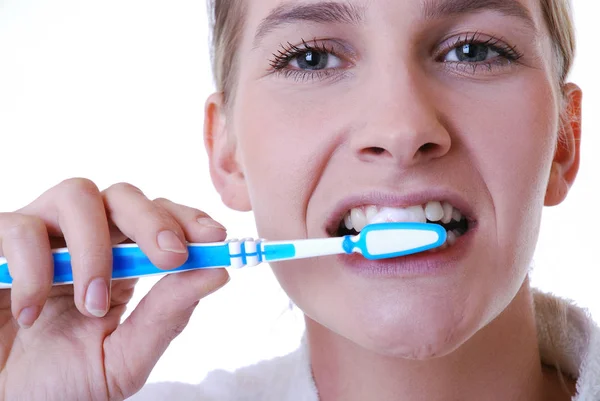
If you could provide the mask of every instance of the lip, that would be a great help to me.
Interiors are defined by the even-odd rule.
[[[337,259],[340,264],[350,272],[366,278],[399,278],[422,277],[432,277],[450,274],[457,271],[462,264],[461,261],[467,257],[478,228],[474,227],[462,236],[458,238],[456,243],[452,246],[434,253],[428,252],[424,252],[396,258],[377,260],[370,260],[365,258],[359,254],[345,254],[337,255]]]
[[[401,195],[388,192],[372,192],[352,195],[343,199],[337,203],[329,217],[325,220],[324,231],[330,236],[335,236],[341,222],[347,212],[352,209],[358,207],[372,205],[380,207],[400,207],[404,208],[417,205],[421,205],[431,201],[448,202],[460,211],[464,217],[468,220],[471,226],[476,226],[476,220],[473,214],[473,209],[466,200],[457,193],[450,190],[437,188],[424,191]]]

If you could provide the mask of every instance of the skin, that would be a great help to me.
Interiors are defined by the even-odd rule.
[[[419,16],[419,1],[352,1],[367,8],[363,25],[290,25],[271,34],[253,51],[253,31],[278,0],[249,1],[239,54],[239,71],[231,103],[224,105],[222,94],[214,94],[207,102],[205,135],[213,180],[226,205],[239,210],[254,210],[260,235],[270,239],[326,236],[324,224],[338,200],[353,194],[376,190],[398,195],[441,188],[463,194],[479,224],[471,245],[456,265],[436,276],[369,278],[352,273],[332,258],[273,265],[274,272],[294,302],[305,312],[313,373],[322,401],[341,400],[567,400],[574,390],[572,381],[563,392],[552,371],[540,365],[527,271],[538,232],[541,208],[562,203],[576,175],[579,163],[581,91],[572,83],[562,88],[567,104],[561,108],[549,41],[536,2],[521,0],[534,16],[540,34],[534,35],[513,19],[489,12],[424,23]],[[121,400],[138,391],[165,348],[184,327],[199,300],[223,285],[229,279],[225,270],[188,272],[164,277],[121,325],[119,321],[133,292],[135,281],[115,281],[105,290],[111,270],[111,244],[135,240],[155,265],[169,270],[186,261],[183,241],[204,242],[224,240],[225,230],[202,211],[162,199],[148,200],[136,186],[120,183],[101,191],[86,178],[61,182],[18,211],[0,214],[0,254],[8,259],[14,282],[13,290],[0,290],[0,399],[22,400]],[[302,38],[336,38],[355,54],[338,79],[293,81],[267,72],[270,58],[282,42],[300,43]],[[525,54],[520,63],[473,75],[434,60],[426,49],[437,49],[443,36],[460,34],[467,30],[502,37]],[[68,245],[73,259],[74,285],[51,288],[51,248]]]
[[[85,179],[69,179],[50,189],[29,205],[12,213],[0,213],[0,240],[2,255],[8,259],[13,283],[13,290],[0,290],[0,400],[123,400],[139,390],[169,343],[183,330],[199,300],[228,282],[227,272],[221,269],[190,272],[166,276],[148,293],[128,318],[120,325],[120,319],[133,294],[135,279],[112,282],[109,295],[96,284],[94,292],[88,283],[109,280],[111,269],[111,245],[130,239],[136,241],[155,265],[165,269],[175,268],[183,263],[187,257],[186,251],[182,251],[181,241],[207,242],[224,240],[226,234],[224,229],[203,212],[162,199],[149,200],[134,186],[122,183],[100,191],[93,182]],[[50,248],[69,246],[72,259],[75,285],[51,287],[52,268]]]
[[[322,401],[378,399],[443,400],[539,400],[568,399],[575,393],[572,381],[566,389],[560,388],[555,373],[541,366],[527,273],[537,239],[542,208],[562,203],[575,178],[579,164],[581,91],[574,83],[558,88],[550,39],[537,1],[521,1],[533,17],[536,29],[529,29],[520,19],[489,10],[425,22],[421,16],[421,1],[350,1],[366,12],[362,24],[321,24],[302,22],[289,23],[266,35],[259,44],[253,43],[254,32],[270,10],[283,3],[279,0],[246,1],[246,19],[239,50],[235,90],[224,105],[222,94],[214,94],[207,103],[205,133],[213,180],[225,203],[233,209],[254,211],[260,236],[271,239],[327,236],[323,225],[341,198],[372,192],[401,195],[444,189],[461,195],[468,202],[478,228],[462,258],[439,275],[369,278],[352,273],[333,257],[273,264],[275,274],[290,298],[305,312],[313,373]],[[516,46],[523,56],[517,61],[477,69],[439,61],[434,55],[462,34],[478,31],[483,41],[492,36],[509,46]],[[297,75],[278,74],[269,69],[269,61],[287,42],[302,47],[302,39],[336,49],[341,63],[327,75],[298,75],[297,64],[288,65]]]

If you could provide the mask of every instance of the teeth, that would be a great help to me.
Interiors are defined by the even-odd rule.
[[[425,212],[422,206],[413,206],[406,209],[411,214],[413,219],[412,221],[416,222],[425,223],[427,220],[425,213]]]
[[[447,202],[432,201],[420,206],[413,206],[405,208],[384,207],[380,208],[374,205],[363,207],[354,208],[346,214],[343,220],[343,225],[349,230],[353,229],[358,232],[361,232],[367,224],[371,224],[387,222],[440,222],[443,224],[448,224],[453,220],[460,221],[464,218],[460,212]],[[433,253],[442,251],[454,245],[462,234],[459,230],[447,231],[447,237],[446,242],[441,246],[427,252]]]
[[[446,244],[449,246],[451,246],[455,244],[457,240],[457,236],[455,232],[456,231],[448,231],[447,234]]]
[[[378,208],[375,206],[371,205],[366,208],[366,215],[367,221],[372,221],[377,213],[378,213]]]
[[[444,210],[440,202],[428,202],[425,208],[425,215],[427,219],[428,220],[433,222],[441,220],[444,216]]]
[[[351,230],[353,227],[352,223],[351,214],[347,214],[344,219],[344,222],[346,229]]]
[[[346,229],[361,232],[367,224],[371,224],[389,222],[417,222],[424,223],[428,221],[433,222],[440,222],[443,224],[449,224],[452,220],[461,221],[463,218],[462,214],[450,204],[446,202],[431,201],[423,205],[407,207],[407,208],[384,207],[380,208],[374,205],[370,205],[361,207],[354,208],[345,215],[343,222]],[[435,249],[428,251],[433,253],[442,251],[454,245],[462,234],[459,230],[447,231],[447,240],[443,245]]]
[[[350,214],[353,226],[356,231],[359,232],[367,225],[367,219],[362,209],[358,208],[353,208]]]
[[[453,231],[448,231],[447,234],[446,242],[440,246],[436,248],[426,251],[429,253],[436,253],[444,250],[455,245],[458,239],[461,235],[457,230],[451,230]]]
[[[344,218],[343,223],[346,229],[360,232],[367,224],[371,224],[387,222],[417,222],[424,223],[428,221],[433,222],[440,222],[444,224],[448,224],[453,220],[460,221],[463,217],[461,213],[447,202],[430,201],[424,205],[413,206],[405,208],[387,207],[378,208],[375,204],[364,207],[353,208]]]
[[[452,213],[454,209],[452,205],[451,204],[447,202],[443,202],[442,205],[444,215],[442,219],[442,223],[445,224],[449,224],[452,219]]]
[[[453,208],[452,215],[452,219],[456,221],[460,221],[462,219],[462,215],[457,209]]]
[[[425,212],[421,206],[414,206],[407,208],[396,208],[384,207],[371,219],[369,219],[369,223],[396,222],[426,222]]]

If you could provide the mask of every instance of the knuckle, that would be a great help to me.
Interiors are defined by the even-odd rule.
[[[42,290],[49,286],[49,283],[45,281],[38,275],[31,275],[22,279],[21,280],[18,274],[13,284],[14,291],[18,293],[18,297],[23,300],[32,300],[42,298],[45,294]]]
[[[169,343],[170,342],[172,341],[182,333],[186,327],[188,322],[188,320],[182,320],[184,321],[179,321],[175,323],[168,328],[165,333],[166,339]]]
[[[34,216],[18,213],[2,213],[0,216],[0,225],[4,237],[9,237],[15,239],[23,239],[31,237],[33,235],[37,235],[44,234],[46,231],[45,225],[40,218]]]
[[[167,312],[167,311],[158,312],[154,321],[164,327],[162,339],[168,344],[181,334],[187,326],[192,313],[198,302],[187,309],[174,314],[172,311]],[[173,298],[174,302],[180,302],[177,298],[182,298],[174,294]]]
[[[84,178],[71,178],[62,182],[59,186],[62,194],[67,198],[72,199],[72,198],[77,199],[81,197],[99,197],[100,192],[96,184],[92,181],[88,179]]]
[[[111,248],[98,244],[91,244],[80,251],[77,259],[80,263],[80,266],[85,266],[85,270],[90,274],[95,271],[103,269],[110,269],[112,258]]]
[[[168,207],[174,205],[175,205],[175,203],[168,199],[163,197],[160,197],[153,199],[152,202],[162,207]]]
[[[107,193],[125,193],[129,192],[134,193],[138,193],[143,195],[143,192],[137,187],[129,183],[125,182],[120,182],[112,185],[104,191]]]
[[[176,203],[172,201],[165,198],[157,198],[153,201],[160,206],[173,212],[181,217],[190,217],[195,219],[206,218],[210,218],[210,216],[205,212],[195,207],[191,207]]]
[[[180,228],[179,224],[178,224],[176,219],[169,212],[169,211],[159,206],[159,207],[155,208],[154,213],[157,222],[159,226],[165,226],[171,229],[179,230]]]
[[[194,215],[196,219],[205,218],[206,218],[210,219],[211,217],[205,212],[199,209],[195,208],[190,208],[191,211]]]

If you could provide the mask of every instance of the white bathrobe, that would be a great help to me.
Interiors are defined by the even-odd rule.
[[[146,385],[141,391],[130,399],[137,401],[172,400],[183,401],[318,401],[318,394],[311,373],[306,343],[302,341],[301,347],[291,354],[239,369],[233,373],[224,371],[211,372],[204,381],[197,385],[178,383],[159,383]],[[535,291],[534,298],[538,331],[538,337],[542,362],[551,366],[557,361],[564,374],[577,379],[577,394],[572,401],[600,401],[600,330],[586,311],[565,300]],[[549,333],[551,333],[555,344],[550,344]]]

